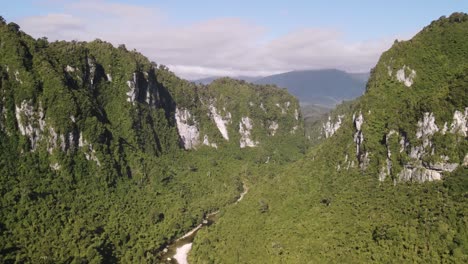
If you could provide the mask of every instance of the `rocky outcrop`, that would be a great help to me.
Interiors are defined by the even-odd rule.
[[[182,109],[176,108],[175,115],[176,122],[178,131],[183,145],[185,149],[192,149],[199,145],[199,130],[196,122],[192,117],[191,113],[186,109]]]
[[[126,92],[127,97],[127,101],[133,104],[135,103],[137,96],[138,89],[137,88],[137,77],[136,73],[133,73],[133,79],[126,82],[129,89],[127,93]]]
[[[449,157],[443,155],[436,158],[437,162],[432,163],[428,163],[424,161],[428,158],[434,159],[435,148],[432,142],[432,137],[437,133],[444,135],[450,133],[466,137],[466,124],[468,108],[465,108],[465,115],[460,111],[456,110],[454,114],[453,121],[449,129],[447,129],[447,122],[445,122],[444,127],[441,131],[436,124],[436,119],[434,114],[430,112],[424,113],[422,119],[417,123],[416,138],[422,141],[422,145],[415,145],[410,147],[404,135],[400,135],[400,152],[406,151],[411,160],[404,164],[402,170],[398,172],[396,177],[398,181],[407,181],[422,182],[442,179],[444,172],[452,172],[460,165],[459,163],[451,162]],[[394,130],[387,135],[386,145],[388,150],[387,163],[390,167],[386,174],[382,169],[378,179],[384,180],[386,175],[391,175],[391,154],[388,139],[391,135],[397,134]]]
[[[417,126],[418,126],[416,134],[416,138],[424,140],[423,141],[423,147],[429,146],[431,143],[429,139],[433,134],[439,131],[439,129],[435,123],[435,118],[433,114],[434,113],[431,113],[425,112],[422,120],[418,122]]]
[[[32,101],[23,101],[20,106],[15,106],[15,114],[20,134],[27,137],[29,139],[31,146],[31,150],[35,151],[38,143],[42,137],[42,134],[45,128],[44,113],[40,104],[36,112],[33,105],[32,106]]]
[[[86,159],[89,160],[96,162],[97,167],[102,165],[97,157],[97,154],[91,143],[90,143],[85,139],[84,138],[82,133],[80,133],[79,137],[78,146],[82,149]]]
[[[271,121],[269,127],[270,132],[271,136],[274,136],[279,127],[278,123],[275,121]]]
[[[215,123],[218,129],[225,140],[229,140],[228,130],[227,129],[227,125],[231,123],[231,119],[232,117],[230,113],[228,111],[224,117],[219,114],[217,108],[213,105],[215,104],[210,104],[209,107],[210,112],[211,116]]]
[[[328,120],[322,127],[323,129],[323,133],[325,134],[325,138],[328,138],[335,134],[340,127],[342,122],[342,118],[344,118],[344,115],[339,115],[338,114],[337,119],[334,123],[329,115]]]
[[[398,81],[402,83],[407,87],[411,87],[414,81],[414,79],[416,76],[416,71],[405,65],[404,64],[403,68],[399,69],[396,74],[396,77]],[[406,73],[409,72],[409,74]],[[391,71],[390,74],[391,76]]]
[[[240,140],[240,148],[250,147],[254,147],[260,142],[255,141],[251,139],[251,131],[253,127],[253,123],[251,119],[248,117],[242,117],[242,118],[239,124],[239,132],[241,137]]]
[[[468,107],[466,107],[464,111],[464,113],[461,111],[456,110],[453,117],[453,121],[451,126],[450,128],[450,132],[455,134],[459,134],[466,137],[467,136],[468,128]]]
[[[204,145],[209,146],[214,148],[218,148],[217,144],[215,143],[210,143],[209,139],[207,135],[204,135],[203,144]]]

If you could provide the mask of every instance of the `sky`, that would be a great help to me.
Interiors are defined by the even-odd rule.
[[[181,77],[188,79],[194,79],[212,76],[262,76],[295,70],[336,68],[350,72],[367,72],[376,64],[381,53],[391,47],[394,40],[408,40],[432,21],[455,12],[468,12],[468,0],[371,0],[352,1],[340,0],[312,0],[264,1],[246,0],[228,1],[203,0],[189,1],[173,0],[167,1],[131,0],[22,0],[10,1],[2,0],[0,13],[7,21],[19,24],[22,30],[36,38],[47,36],[49,41],[62,40],[90,41],[98,38],[116,45],[125,44],[128,49],[136,49],[158,64],[164,64]]]

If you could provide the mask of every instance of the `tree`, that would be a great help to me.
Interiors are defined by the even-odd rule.
[[[20,26],[18,24],[11,22],[8,24],[8,27],[11,31],[18,32],[20,28]]]

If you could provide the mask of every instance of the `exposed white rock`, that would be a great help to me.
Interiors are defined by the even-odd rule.
[[[55,131],[53,127],[49,127],[48,130],[49,133],[47,142],[48,146],[47,145],[47,150],[49,154],[52,154],[53,151],[57,146],[58,135]]]
[[[468,153],[466,154],[465,155],[463,162],[463,166],[468,166]]]
[[[433,114],[433,113],[426,112],[425,114],[424,112],[423,120],[419,121],[418,122],[418,126],[416,134],[416,136],[418,139],[422,138],[423,140],[423,147],[430,146],[431,144],[429,137],[430,136],[439,131],[439,129],[435,123],[435,118]]]
[[[361,129],[361,127],[364,121],[364,119],[362,114],[361,111],[356,119],[354,115],[353,116],[353,120],[356,128],[359,132]]]
[[[279,108],[281,109],[281,112],[283,115],[286,114],[286,110],[278,103],[274,104]]]
[[[19,72],[17,69],[14,74],[15,78],[15,80],[21,84],[23,84],[22,80],[19,78]]]
[[[294,116],[297,121],[299,120],[299,113],[297,109],[295,109],[295,111]]]
[[[87,146],[87,142],[84,138],[81,132],[80,131],[79,140],[78,146],[80,147],[84,147],[86,144]]]
[[[386,168],[384,167],[382,167],[379,174],[379,181],[383,182],[385,179],[387,175],[386,170]]]
[[[182,109],[176,108],[175,117],[179,134],[182,141],[185,149],[191,149],[196,147],[199,143],[199,130],[197,126],[197,122],[193,119],[191,113],[186,109]]]
[[[445,122],[444,125],[443,130],[442,128],[441,132],[444,136],[447,132],[448,130],[447,122]]]
[[[37,112],[35,111],[31,101],[24,100],[19,107],[15,104],[15,114],[17,121],[19,131],[21,135],[28,137],[31,144],[31,150],[35,151],[37,147],[37,144],[42,137],[42,133],[45,127],[44,115],[43,110],[41,104],[40,104]]]
[[[273,137],[275,135],[277,130],[278,130],[279,126],[277,122],[276,121],[272,121],[269,126],[270,133]]]
[[[266,110],[262,102],[260,105],[260,107],[265,113],[266,111]]]
[[[365,152],[364,154],[360,155],[359,161],[360,159],[360,164],[359,164],[361,169],[364,170],[366,170],[370,162],[369,153],[370,152]]]
[[[402,135],[399,142],[400,146],[400,151],[399,151],[400,153],[404,152],[409,145],[409,143],[406,138],[405,135]]]
[[[100,162],[96,156],[96,153],[94,149],[93,150],[91,143],[89,146],[89,152],[86,152],[84,153],[87,160],[91,160],[96,162],[97,166],[101,166]]]
[[[385,174],[387,175],[391,175],[392,169],[392,163],[391,159],[392,153],[390,147],[390,138],[394,135],[399,135],[397,134],[399,133],[394,130],[390,130],[388,134],[386,136],[387,157],[386,158],[386,170]],[[383,177],[382,170],[379,176],[379,179]],[[401,148],[400,151],[401,153]],[[385,178],[384,176],[383,179]],[[401,145],[401,142],[400,143]]]
[[[405,65],[401,69],[397,71],[396,76],[397,80],[405,85],[405,86],[410,87],[411,87],[414,81],[414,79],[416,76],[416,71]],[[407,69],[410,73],[407,77],[406,75],[406,71]]]
[[[89,68],[90,75],[89,77],[91,86],[92,84],[93,86],[95,74],[96,70],[96,66],[94,60],[90,58],[88,58],[87,61]]]
[[[440,180],[442,179],[442,175],[439,171],[423,168],[425,167],[419,167],[415,168],[409,167],[405,167],[398,175],[399,180],[402,181],[411,181],[422,182],[429,181]]]
[[[337,121],[332,123],[331,116],[328,117],[328,121],[322,126],[325,134],[325,138],[328,138],[337,132],[336,131],[340,128],[342,121],[342,117],[343,119],[344,115],[338,115],[337,117]]]
[[[56,162],[57,163],[50,164],[50,167],[51,169],[56,171],[61,169],[61,168],[60,164]]]
[[[71,73],[71,72],[75,72],[75,68],[69,65],[68,64],[65,68],[65,71]]]
[[[286,109],[288,109],[291,103],[288,101],[285,103]]]
[[[398,175],[398,179],[401,181],[406,181],[423,182],[427,181],[442,180],[442,172],[451,172],[455,170],[459,165],[458,163],[448,163],[449,158],[445,156],[441,156],[441,161],[437,162],[433,164],[426,164],[419,160],[414,161],[410,164],[406,164],[403,169]]]
[[[456,110],[453,117],[453,122],[450,129],[451,133],[458,134],[459,134],[466,137],[467,136],[468,128],[468,107],[466,107],[464,113],[460,111]]]
[[[292,134],[296,134],[295,133],[299,128],[299,126],[297,125],[293,127],[290,133]]]
[[[241,136],[240,141],[240,146],[241,148],[250,147],[254,147],[259,143],[257,142],[252,140],[251,137],[251,131],[253,127],[253,123],[251,119],[248,117],[242,117],[240,122],[239,125],[239,132]]]
[[[391,77],[393,72],[391,67],[389,66],[387,66],[387,72],[390,77]]]
[[[81,132],[80,133],[78,146],[84,148],[83,152],[84,152],[85,157],[87,160],[91,160],[96,162],[97,166],[101,166],[100,162],[96,155],[96,151],[93,148],[92,144],[89,144],[83,136]]]
[[[150,87],[148,87],[146,91],[146,100],[145,100],[148,105],[152,104],[151,103],[151,98]]]
[[[110,73],[107,73],[106,76],[107,76],[107,80],[110,82],[112,82],[112,77]]]
[[[131,80],[127,81],[127,86],[129,87],[129,91],[126,93],[127,97],[127,101],[133,103],[135,102],[137,95],[137,78],[136,73],[133,73],[133,80]]]
[[[458,163],[449,163],[446,161],[444,162],[438,162],[433,164],[429,164],[428,167],[429,168],[433,170],[440,171],[444,171],[451,172],[455,170],[458,166]]]
[[[204,135],[203,144],[207,146],[210,146],[217,149],[218,148],[216,143],[211,143],[210,144],[209,139],[207,135]]]
[[[68,150],[75,147],[76,146],[75,143],[75,137],[73,132],[69,132],[68,134],[68,138],[67,138],[68,140],[66,149]]]
[[[414,159],[421,159],[424,154],[424,147],[422,146],[415,146],[411,148],[410,157]]]
[[[209,106],[209,109],[212,117],[218,129],[222,135],[225,140],[229,140],[229,137],[227,128],[227,124],[231,123],[231,115],[229,112],[223,117],[219,114],[215,106],[211,103]]]
[[[364,119],[362,113],[360,112],[357,119],[353,113],[353,120],[356,130],[357,130],[354,136],[354,141],[356,144],[356,154],[359,158],[360,149],[361,145],[362,144],[364,140],[364,136],[361,130],[361,127],[364,121]]]
[[[63,152],[65,152],[67,147],[67,143],[64,135],[62,134],[60,134],[60,143],[61,141],[60,147]]]
[[[250,101],[249,104],[252,108],[254,105],[254,103]]]

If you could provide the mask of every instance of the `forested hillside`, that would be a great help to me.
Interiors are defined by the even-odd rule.
[[[46,38],[34,39],[21,31],[17,24],[5,22],[2,17],[0,24],[0,147],[1,164],[0,263],[85,263],[116,262],[133,263],[154,262],[163,246],[199,223],[206,214],[233,202],[242,190],[241,178],[258,170],[299,158],[304,153],[303,130],[297,99],[275,87],[254,85],[225,78],[208,86],[195,84],[178,78],[164,66],[151,62],[137,51],[128,51],[123,44],[116,48],[100,39],[90,42],[48,42]]]
[[[409,41],[395,42],[392,48],[383,54],[372,72],[364,96],[339,108],[321,126],[323,141],[309,152],[305,158],[285,167],[277,174],[268,178],[251,177],[254,184],[240,206],[226,208],[217,224],[200,232],[195,239],[191,262],[196,263],[380,263],[408,262],[415,263],[466,263],[468,259],[468,141],[467,137],[468,101],[468,15],[459,12],[433,22]]]
[[[196,235],[189,257],[190,263],[382,263],[404,262],[429,263],[467,263],[468,256],[468,14],[455,13],[431,23],[409,41],[395,42],[391,49],[383,53],[372,72],[363,96],[339,106],[309,130],[315,146],[307,150],[299,102],[284,90],[271,85],[257,85],[227,78],[218,79],[207,85],[192,83],[179,78],[163,65],[158,65],[137,52],[99,40],[88,42],[50,42],[45,38],[35,39],[22,32],[16,23],[7,23],[0,17],[0,243],[0,263],[158,263],[167,245],[204,221],[209,214],[217,211],[216,222],[205,225]]]

